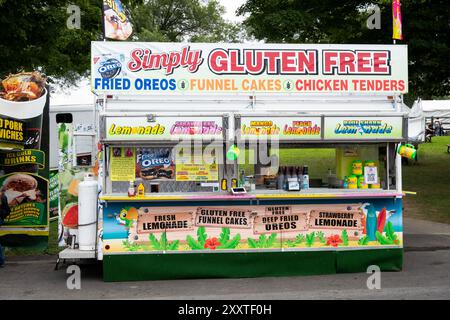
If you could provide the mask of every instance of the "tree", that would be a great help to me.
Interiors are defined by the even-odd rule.
[[[142,41],[168,41],[175,42],[187,40],[193,42],[217,42],[221,41],[234,42],[242,38],[242,29],[236,24],[225,21],[222,17],[225,11],[224,7],[220,5],[217,0],[202,1],[198,0],[148,0],[141,3],[130,6],[132,21],[135,28],[134,39]]]
[[[102,0],[36,0],[30,1],[0,0],[0,24],[2,28],[0,35],[0,77],[21,71],[39,70],[47,75],[51,81],[66,82],[73,84],[83,77],[89,75],[90,65],[90,51],[91,41],[102,39]],[[228,22],[223,19],[224,8],[218,4],[218,0],[122,0],[123,5],[131,11],[131,19],[134,26],[134,32],[130,40],[141,41],[180,41],[184,40],[197,41],[235,41],[242,37],[242,31],[238,26]],[[66,23],[70,16],[67,9],[70,4],[79,6],[81,14],[81,24],[79,29],[69,29]]]
[[[248,0],[238,10],[238,15],[248,15],[244,22],[250,34],[257,38],[271,42],[304,43],[363,43],[388,44],[392,43],[392,35],[391,0],[347,0],[343,1],[321,0]],[[406,98],[410,102],[419,96],[426,99],[450,95],[450,65],[447,61],[450,54],[450,2],[446,0],[409,0],[402,2],[403,29],[404,41],[397,41],[408,45],[409,71],[409,93]],[[371,5],[378,5],[381,12],[381,29],[368,29],[366,25],[367,18],[373,13],[369,10]]]
[[[3,77],[9,73],[13,73],[23,70],[39,70],[51,77],[60,78],[72,82],[87,74],[90,63],[90,41],[101,39],[101,15],[100,2],[96,1],[76,0],[52,0],[30,1],[0,0],[0,24],[2,28],[0,35],[0,76]],[[70,15],[67,10],[69,4],[79,5],[81,14],[81,29],[69,29],[66,24]]]

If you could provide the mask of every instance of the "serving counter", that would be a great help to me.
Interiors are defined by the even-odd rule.
[[[392,190],[373,189],[363,190],[335,189],[320,188],[314,188],[306,191],[298,192],[293,192],[281,190],[265,190],[251,191],[241,195],[233,195],[228,192],[196,192],[192,194],[179,192],[160,194],[161,193],[148,194],[142,197],[131,197],[121,194],[112,194],[100,196],[100,200],[107,202],[121,202],[126,201],[141,202],[168,201],[214,201],[218,200],[229,201],[254,200],[263,199],[352,199],[375,198],[387,198],[391,197],[400,198],[405,194]]]

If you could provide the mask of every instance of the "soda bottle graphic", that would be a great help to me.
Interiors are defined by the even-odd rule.
[[[374,241],[376,240],[377,222],[377,218],[374,206],[370,205],[367,210],[366,228],[367,234],[368,237],[370,241]]]

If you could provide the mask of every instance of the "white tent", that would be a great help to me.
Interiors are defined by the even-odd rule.
[[[415,102],[409,112],[408,117],[408,142],[419,143],[424,142],[425,138],[425,116],[422,107],[420,100]]]
[[[430,117],[450,117],[450,100],[419,100],[419,104],[420,103],[424,113],[425,117],[429,118]]]
[[[423,111],[426,123],[431,122],[431,118],[435,119],[439,118],[441,120],[442,126],[444,130],[450,130],[450,100],[424,100],[419,99],[415,103],[419,104]]]

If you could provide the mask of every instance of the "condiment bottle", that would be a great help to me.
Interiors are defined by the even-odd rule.
[[[285,168],[280,166],[277,178],[277,188],[280,189],[284,189],[285,175]]]
[[[145,188],[143,183],[141,182],[138,187],[137,190],[137,196],[140,197],[144,197],[145,195]]]
[[[128,197],[135,197],[136,195],[136,190],[135,186],[134,181],[130,181],[129,187],[128,190]]]
[[[302,189],[309,189],[309,179],[308,166],[305,165],[303,168],[302,185]]]

